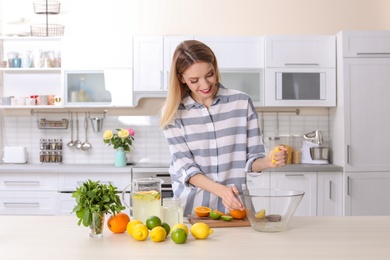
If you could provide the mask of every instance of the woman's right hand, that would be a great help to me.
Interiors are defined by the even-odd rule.
[[[274,168],[286,165],[288,156],[287,153],[287,148],[282,145],[274,147],[271,151],[270,151],[266,157],[267,163],[269,166],[269,168]]]

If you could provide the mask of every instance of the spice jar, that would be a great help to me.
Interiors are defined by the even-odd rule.
[[[40,139],[40,150],[45,150],[46,148],[46,139]]]
[[[47,139],[49,140],[45,143],[45,148],[46,150],[50,150],[51,148],[51,144],[52,140],[51,139]]]
[[[62,139],[57,139],[56,146],[57,150],[62,150]]]
[[[62,152],[58,151],[60,152],[57,152],[57,154],[56,158],[57,162],[62,162]]]
[[[178,198],[171,197],[167,198],[163,198],[162,215],[162,220],[168,224],[172,227],[177,224],[183,223],[183,210],[180,204],[180,199]]]
[[[45,154],[42,150],[40,153],[39,161],[42,163],[45,161]]]
[[[52,139],[50,145],[51,143],[51,148],[52,150],[56,150],[57,148],[57,140],[56,139]]]
[[[45,154],[45,162],[50,162],[50,158],[51,160],[50,155],[50,154],[51,153],[47,152]]]

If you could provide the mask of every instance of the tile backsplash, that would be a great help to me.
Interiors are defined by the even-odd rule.
[[[40,142],[40,138],[51,139],[57,139],[62,138],[63,142],[63,164],[111,164],[114,160],[114,149],[103,142],[103,132],[108,129],[114,130],[118,128],[131,128],[135,130],[134,152],[127,156],[129,161],[140,162],[138,161],[162,164],[169,164],[170,160],[170,155],[167,143],[164,135],[159,127],[159,118],[156,116],[108,116],[104,119],[102,132],[94,132],[89,120],[88,137],[88,141],[92,144],[92,148],[88,151],[84,151],[74,148],[70,148],[66,145],[71,139],[71,133],[70,129],[38,129],[37,125],[38,117],[34,116],[5,116],[2,121],[3,137],[2,142],[4,146],[25,146],[28,153],[28,162],[34,164],[39,164]],[[325,142],[329,142],[329,116],[325,115],[320,116],[286,115],[278,115],[278,121],[276,115],[265,113],[262,121],[259,112],[259,124],[263,130],[266,148],[268,145],[268,138],[279,134],[280,136],[295,135],[300,135],[318,129],[322,131]],[[79,124],[79,139],[83,142],[85,141],[84,120],[84,114],[79,114],[78,118]],[[46,118],[49,120],[60,120],[68,117],[59,115],[55,116],[51,115]],[[76,140],[76,123],[74,123],[74,131],[73,136]],[[264,120],[264,126],[261,125]]]

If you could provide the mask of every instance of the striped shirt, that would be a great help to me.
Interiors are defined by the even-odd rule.
[[[193,208],[201,205],[206,206],[226,212],[221,199],[216,195],[193,186],[189,183],[189,179],[196,174],[200,173],[212,180],[226,186],[235,186],[241,191],[246,188],[246,173],[251,172],[251,167],[254,160],[264,157],[264,147],[260,134],[257,113],[248,95],[240,91],[228,89],[219,84],[219,90],[214,100],[209,108],[196,102],[188,94],[183,100],[178,109],[174,123],[167,126],[164,130],[172,157],[171,165],[169,170],[172,180],[172,186],[175,196],[179,197],[184,210],[185,216],[193,213]]]

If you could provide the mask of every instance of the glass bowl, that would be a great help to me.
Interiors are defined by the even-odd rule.
[[[301,201],[304,195],[304,192],[300,191],[276,189],[252,189],[248,190],[244,190],[242,195],[244,204],[247,211],[247,216],[253,229],[263,232],[277,232],[286,230],[290,221]]]

